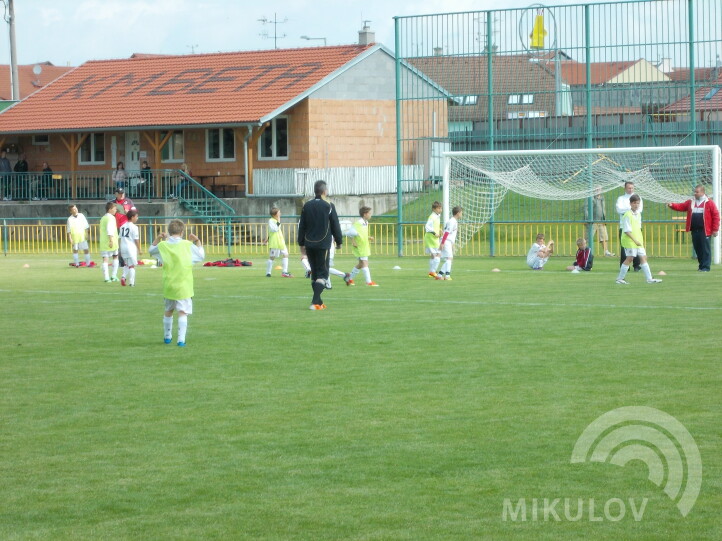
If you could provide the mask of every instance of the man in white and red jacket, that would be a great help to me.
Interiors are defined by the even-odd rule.
[[[711,264],[710,236],[716,237],[720,227],[720,214],[715,202],[706,197],[704,185],[696,185],[694,192],[694,198],[681,203],[668,203],[668,207],[678,212],[687,212],[686,230],[691,232],[693,246],[698,258],[700,272],[709,272]]]

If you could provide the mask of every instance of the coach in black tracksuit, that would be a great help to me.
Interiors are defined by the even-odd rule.
[[[313,294],[311,309],[319,310],[326,308],[321,299],[321,294],[326,286],[326,281],[329,276],[329,251],[334,240],[338,250],[342,244],[342,234],[336,210],[333,204],[326,200],[327,190],[327,185],[325,181],[317,181],[314,185],[315,198],[305,203],[302,210],[298,226],[298,245],[305,248],[311,270],[311,275]]]

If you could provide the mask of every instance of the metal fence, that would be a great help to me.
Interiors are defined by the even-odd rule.
[[[447,91],[448,97],[431,97],[416,79],[397,79],[398,190],[404,195],[421,180],[427,181],[428,193],[418,193],[421,205],[408,198],[399,213],[401,224],[424,222],[429,213],[427,202],[436,196],[434,157],[447,150],[513,150],[722,144],[722,3],[714,0],[641,1],[549,6],[402,17],[395,18],[397,77],[403,66],[412,66]],[[545,202],[515,197],[498,211],[520,223],[542,220],[577,220],[577,205],[569,204],[562,215],[548,216]],[[422,165],[424,177],[407,174],[407,165]],[[437,118],[440,99],[447,105],[448,118]],[[671,216],[660,208],[656,218],[671,220]]]
[[[113,178],[113,171],[104,170],[92,171],[48,171],[20,173],[0,173],[0,198],[7,201],[56,200],[71,201],[84,200],[108,200],[113,198],[116,187],[123,187],[130,198],[141,200],[166,200],[175,198],[184,179],[180,170],[169,169],[149,170],[127,170],[122,181],[116,182]]]
[[[264,258],[268,256],[267,239],[267,221],[233,223],[236,217],[228,216],[224,224],[189,223],[187,231],[194,233],[203,241],[208,260],[230,257],[237,258]],[[588,226],[584,223],[539,222],[535,223],[496,223],[493,231],[495,256],[525,256],[537,233],[544,232],[547,239],[554,239],[558,256],[573,258],[577,250],[576,239],[584,236]],[[71,254],[71,247],[67,237],[65,220],[36,220],[6,219],[0,222],[0,244],[5,255],[22,254]],[[692,248],[689,234],[684,232],[684,219],[667,222],[645,223],[646,251],[653,257],[690,257]],[[398,232],[396,223],[371,223],[369,233],[376,239],[371,245],[372,256],[397,256]],[[425,256],[423,224],[406,224],[402,228],[404,254],[408,256]],[[457,253],[459,257],[490,256],[490,230],[487,224]],[[147,255],[147,247],[160,232],[165,230],[168,217],[139,221],[140,241],[143,251]],[[295,256],[300,254],[296,241],[296,223],[282,223],[282,228],[290,253]],[[90,219],[89,241],[92,254],[98,254],[98,219]],[[609,237],[609,249],[618,253],[618,222],[607,222]],[[350,243],[345,243],[338,255],[351,255]],[[188,222],[194,217],[185,217]]]

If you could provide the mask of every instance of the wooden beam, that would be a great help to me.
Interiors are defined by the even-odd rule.
[[[162,179],[159,173],[161,169],[161,156],[162,148],[165,146],[172,136],[174,132],[173,130],[168,130],[167,134],[161,139],[159,130],[155,130],[152,132],[153,136],[152,138],[147,131],[142,132],[144,136],[154,150],[155,159],[154,162],[154,169],[158,172],[155,176],[155,189],[156,197],[162,197]]]

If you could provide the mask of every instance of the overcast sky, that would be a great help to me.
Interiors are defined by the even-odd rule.
[[[535,2],[528,0],[506,0],[503,5],[493,0],[367,0],[359,2],[335,0],[15,0],[17,56],[19,65],[47,61],[57,65],[79,65],[90,59],[125,58],[134,53],[184,54],[267,49],[274,47],[274,23],[263,24],[259,19],[286,21],[275,24],[276,44],[281,48],[321,45],[322,41],[301,40],[302,35],[326,39],[328,45],[356,43],[364,20],[369,20],[377,41],[394,49],[394,16],[401,16],[528,6]],[[6,23],[0,43],[0,63],[10,64],[9,43]],[[552,5],[583,3],[576,0],[555,0]]]

